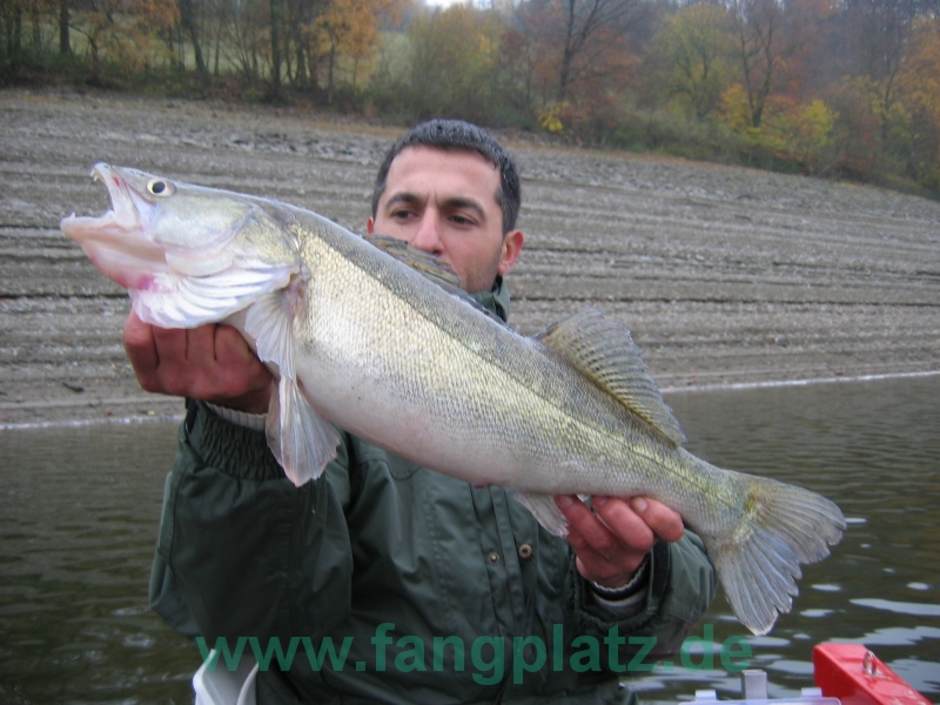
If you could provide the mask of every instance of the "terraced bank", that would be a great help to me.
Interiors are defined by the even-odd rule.
[[[863,186],[651,157],[550,147],[507,137],[523,173],[526,250],[510,281],[514,297],[512,323],[529,334],[584,306],[600,307],[627,321],[661,384],[668,388],[940,371],[940,203]],[[195,182],[272,196],[308,207],[357,230],[365,221],[373,176],[385,148],[399,131],[325,120],[300,111],[192,102],[15,90],[0,94],[0,424],[160,415],[179,412],[179,401],[146,395],[138,389],[122,351],[119,334],[127,308],[126,294],[96,272],[77,248],[59,234],[58,220],[70,212],[101,212],[106,205],[105,191],[86,177],[91,163],[100,160],[129,165]]]

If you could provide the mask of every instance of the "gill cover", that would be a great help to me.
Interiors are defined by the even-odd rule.
[[[125,202],[129,200],[136,215],[137,232],[127,232],[127,238],[137,237],[163,252],[163,267],[155,267],[151,277],[140,279],[129,290],[135,311],[142,320],[166,328],[191,328],[205,323],[221,321],[267,294],[287,286],[291,276],[300,270],[300,260],[293,234],[264,208],[265,201],[240,194],[183,183],[130,168],[96,165],[95,170],[108,187],[115,209],[130,210]]]

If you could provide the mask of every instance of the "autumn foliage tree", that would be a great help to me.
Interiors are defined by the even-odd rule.
[[[677,101],[680,110],[686,110],[698,120],[703,120],[712,114],[718,106],[722,92],[730,81],[733,68],[730,60],[733,52],[733,26],[731,17],[723,6],[702,3],[687,6],[666,18],[654,41],[652,52],[657,70],[657,79],[665,93],[665,99]]]
[[[494,11],[479,11],[468,5],[452,5],[446,9],[422,13],[414,19],[408,31],[410,49],[406,84],[408,98],[416,114],[426,116],[446,114],[463,116],[469,119],[483,121],[493,107],[497,60],[499,56],[502,23]]]
[[[105,59],[128,70],[149,66],[154,56],[159,56],[165,52],[165,48],[158,39],[157,32],[173,27],[179,20],[178,8],[175,4],[152,0],[83,0],[75,3],[74,10],[71,15],[71,28],[85,38],[91,59],[91,83],[101,83],[101,64]]]
[[[940,191],[940,17],[920,18],[914,25],[910,45],[898,72],[898,95],[907,112],[910,128],[907,170],[912,178]]]
[[[336,83],[337,64],[341,58],[347,58],[351,63],[351,86],[355,90],[360,76],[360,68],[371,60],[377,49],[379,19],[383,17],[390,19],[396,16],[399,4],[394,0],[333,0],[315,21],[315,29],[318,35],[318,46],[322,47],[321,56],[326,62],[327,86],[327,102],[332,104]]]
[[[421,0],[0,0],[0,82],[26,66],[67,67],[83,80],[115,84],[155,76],[179,89],[263,99],[292,100],[409,121],[434,115],[458,116],[489,124],[543,130],[572,141],[664,149],[689,156],[744,160],[748,163],[940,189],[940,0],[505,0],[434,7]]]

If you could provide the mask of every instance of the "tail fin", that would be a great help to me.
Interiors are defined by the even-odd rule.
[[[703,537],[707,551],[717,570],[725,594],[739,621],[756,634],[766,634],[773,627],[778,615],[788,612],[792,605],[792,598],[798,594],[796,582],[801,576],[800,564],[817,562],[829,555],[829,547],[839,542],[846,525],[841,510],[831,501],[820,495],[805,489],[766,478],[734,473],[742,484],[744,499],[744,515],[741,521],[728,533]]]

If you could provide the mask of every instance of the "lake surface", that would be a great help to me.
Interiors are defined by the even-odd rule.
[[[771,476],[817,490],[838,501],[849,520],[848,532],[829,560],[806,568],[793,612],[781,618],[770,636],[748,638],[750,666],[768,671],[771,697],[789,696],[812,684],[811,647],[820,640],[862,641],[931,700],[940,698],[940,377],[863,383],[671,395],[668,400],[687,431],[690,450],[719,465]],[[190,681],[199,659],[198,650],[147,610],[147,587],[165,475],[174,455],[175,425],[159,423],[0,432],[0,703],[190,703]],[[688,699],[697,688],[717,688],[724,699],[738,696],[739,677],[720,670],[664,666],[631,681],[645,703]],[[720,597],[693,636],[713,635],[704,652],[742,631]]]

